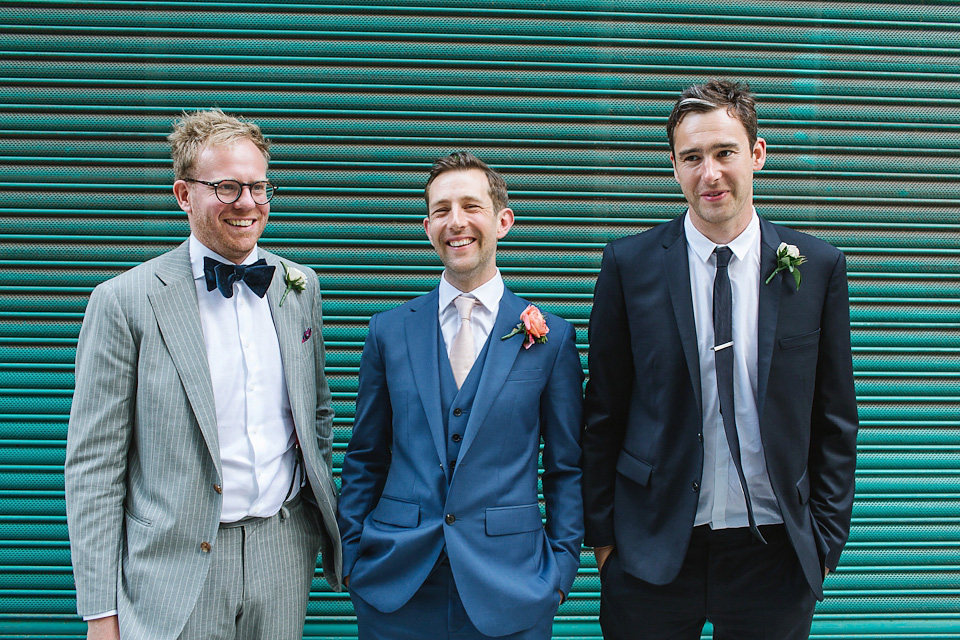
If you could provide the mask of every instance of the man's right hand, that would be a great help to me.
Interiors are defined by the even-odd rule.
[[[607,546],[602,546],[594,547],[594,551],[598,572],[601,571],[603,566],[614,549],[614,545],[609,545]]]
[[[87,640],[119,640],[118,618],[115,615],[88,621]]]

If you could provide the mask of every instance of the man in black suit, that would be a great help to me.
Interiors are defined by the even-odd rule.
[[[844,254],[820,240],[760,219],[753,206],[753,175],[766,161],[766,142],[758,137],[754,97],[743,84],[713,81],[684,90],[667,124],[674,174],[689,205],[685,215],[643,233],[611,242],[605,249],[591,316],[589,367],[583,439],[586,543],[594,546],[602,582],[601,619],[605,639],[698,638],[706,620],[713,622],[715,639],[808,638],[816,599],[823,597],[822,580],[836,565],[849,532],[854,488],[857,416],[851,357],[848,295]]]

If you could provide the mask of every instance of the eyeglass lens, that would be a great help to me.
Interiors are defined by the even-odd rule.
[[[241,196],[243,185],[237,181],[231,180],[224,180],[219,182],[216,188],[216,196],[224,203],[229,204],[238,200]],[[268,182],[257,182],[249,185],[251,196],[256,204],[266,204],[272,197],[276,188]]]

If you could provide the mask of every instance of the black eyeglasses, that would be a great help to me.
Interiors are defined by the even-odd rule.
[[[243,187],[248,187],[255,204],[267,204],[271,199],[278,188],[267,181],[259,181],[251,183],[244,183],[234,180],[223,180],[216,182],[210,182],[194,179],[184,179],[185,181],[203,184],[214,188],[218,200],[225,204],[231,204],[237,201],[241,196]]]

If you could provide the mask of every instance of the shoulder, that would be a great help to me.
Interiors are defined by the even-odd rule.
[[[391,328],[399,328],[407,318],[416,313],[430,313],[437,314],[437,293],[435,289],[430,292],[407,301],[397,306],[373,315],[371,319],[371,329],[378,325],[381,329]]]
[[[619,260],[627,256],[642,258],[649,256],[653,248],[669,246],[679,238],[683,232],[682,222],[683,218],[682,214],[676,218],[654,226],[642,232],[622,237],[612,241],[607,245],[604,253]]]
[[[808,262],[818,262],[833,265],[843,258],[843,254],[839,249],[825,241],[810,234],[792,229],[766,220],[765,223],[772,226],[776,231],[781,242],[796,246]]]
[[[94,294],[110,294],[120,298],[125,298],[131,296],[143,296],[162,285],[157,277],[158,272],[169,258],[173,252],[167,252],[138,265],[103,282],[95,287]]]

